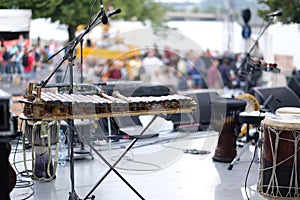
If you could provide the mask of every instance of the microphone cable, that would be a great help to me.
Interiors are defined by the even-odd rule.
[[[22,152],[18,151],[18,147],[21,139],[20,136],[17,140],[17,143],[15,147],[15,151],[13,153],[13,165],[15,169],[17,172],[17,177],[16,184],[14,188],[19,189],[17,188],[21,189],[26,188],[30,188],[31,191],[32,192],[20,200],[26,200],[30,198],[34,195],[35,192],[33,188],[34,182],[32,181],[24,180],[19,178],[18,175],[24,176],[29,178],[30,176],[31,175],[27,175],[26,171],[24,171],[20,172],[17,167],[16,164],[21,162],[23,161],[16,162],[16,154]]]
[[[258,148],[260,147],[262,142],[261,141],[259,138],[260,128],[258,128],[261,126],[259,126],[257,127],[256,128],[256,133],[254,134],[258,133],[258,137],[257,142],[255,146],[254,153],[253,151],[253,156],[249,165],[246,175],[244,184],[244,188],[247,199],[248,200],[250,200],[250,198],[247,191],[247,185],[248,179],[250,172],[252,166],[255,159]],[[261,116],[262,112],[260,110],[259,118],[261,118]]]
[[[247,191],[247,183],[251,168],[253,164],[255,158],[256,152],[258,148],[258,147],[260,144],[261,143],[260,140],[259,140],[256,145],[254,151],[253,155],[254,154],[251,161],[247,171],[245,181],[244,188],[247,199],[248,200],[250,200],[250,198]]]

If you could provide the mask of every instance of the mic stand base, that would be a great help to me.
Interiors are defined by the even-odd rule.
[[[69,199],[67,200],[83,200],[81,199],[80,199],[76,193],[77,192],[70,192],[69,195]],[[95,195],[92,195],[89,197],[85,199],[89,199],[94,200],[96,198]]]
[[[69,199],[67,200],[81,200],[78,196],[75,191],[74,192],[70,192],[69,195]]]

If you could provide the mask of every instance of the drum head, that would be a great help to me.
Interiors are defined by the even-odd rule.
[[[276,115],[287,114],[296,115],[300,115],[300,108],[298,107],[280,107],[282,108],[278,108],[275,113]]]
[[[280,130],[300,130],[300,115],[290,115],[289,117],[285,117],[285,115],[273,115],[269,114],[271,115],[267,115],[263,121],[262,119],[262,124],[263,126],[267,126],[279,129]]]

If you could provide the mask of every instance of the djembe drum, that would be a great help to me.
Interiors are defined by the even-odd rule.
[[[261,122],[262,130],[262,140],[263,144],[261,149],[260,174],[259,172],[258,192],[265,197],[271,199],[299,199],[300,197],[300,146],[299,142],[300,138],[300,115],[289,115],[286,114],[282,115],[267,115],[265,119]]]
[[[276,115],[283,115],[287,117],[292,115],[296,115],[300,116],[300,108],[296,107],[280,107],[282,108],[278,108],[275,112]]]
[[[221,98],[216,98],[212,99],[211,104],[212,113],[211,124],[215,131],[220,132],[217,145],[213,159],[214,161],[223,162],[231,162],[237,154],[236,149],[236,136],[240,129],[241,125],[238,119],[240,112],[244,111],[247,103],[244,100],[232,98],[223,98],[219,97]]]

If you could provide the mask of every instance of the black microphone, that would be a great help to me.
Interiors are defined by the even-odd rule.
[[[107,23],[108,25],[108,18],[105,11],[106,10],[103,10],[102,14],[103,12],[101,20],[102,24],[106,25]]]
[[[102,0],[100,0],[100,7],[102,16],[101,19],[102,24],[106,25],[107,23],[108,25],[108,18],[105,11]]]
[[[119,8],[115,10],[109,13],[108,13],[107,17],[110,17],[117,14],[121,13],[121,9]]]
[[[282,15],[282,12],[280,11],[277,11],[267,14],[267,17],[271,17],[280,16]]]

